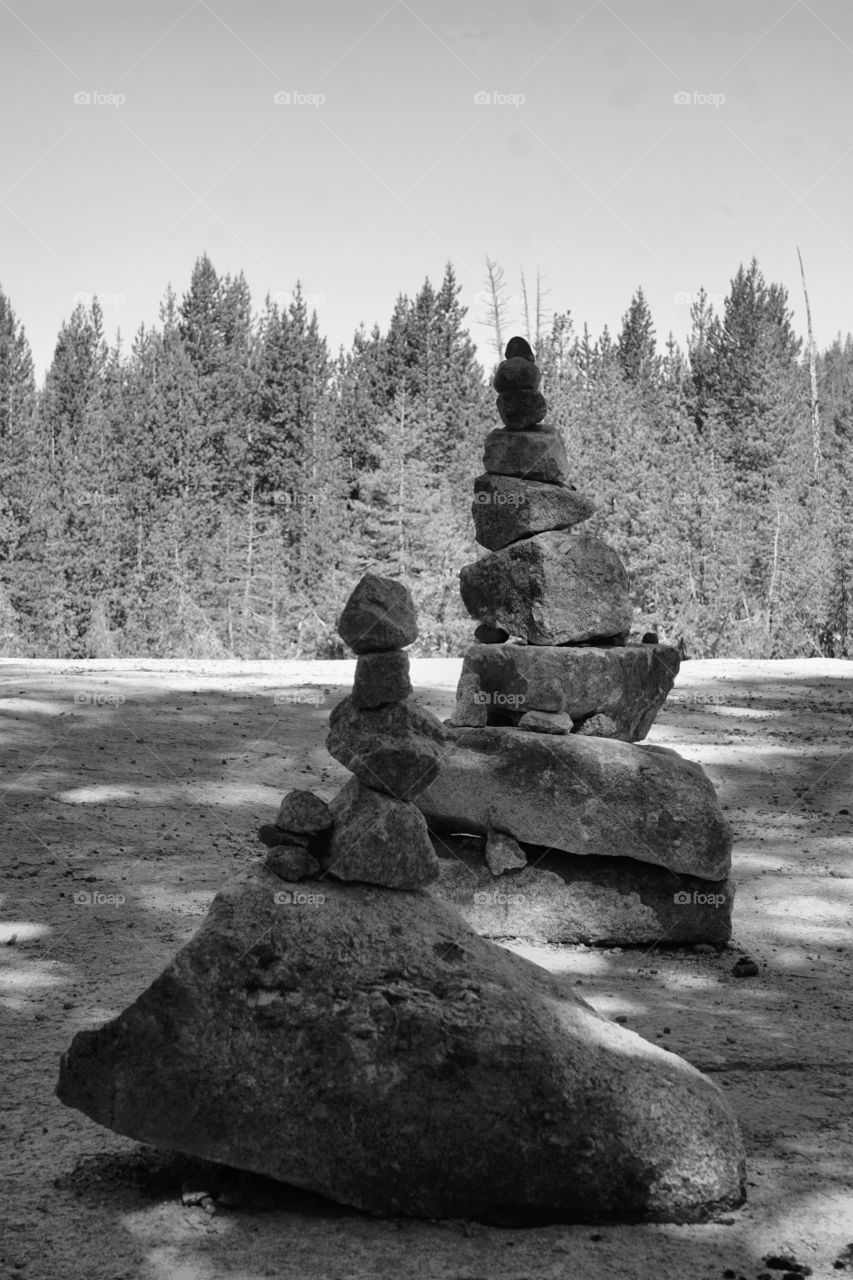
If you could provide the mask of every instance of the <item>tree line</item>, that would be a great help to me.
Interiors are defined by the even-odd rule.
[[[220,275],[202,255],[181,298],[168,289],[156,325],[140,328],[129,347],[106,342],[98,300],[77,307],[62,327],[42,386],[37,386],[26,332],[0,289],[0,655],[40,657],[208,657],[277,658],[345,656],[334,622],[352,585],[366,570],[408,578],[419,610],[421,654],[461,654],[474,629],[458,598],[458,569],[478,554],[470,514],[473,477],[482,470],[482,437],[498,423],[490,383],[495,362],[480,366],[451,264],[437,289],[428,279],[415,297],[398,296],[387,330],[358,328],[349,349],[332,354],[297,284],[286,307],[268,299],[256,315],[243,275]],[[850,656],[853,651],[853,541],[849,492],[853,453],[853,338],[838,339],[809,365],[782,286],[767,283],[754,260],[738,270],[718,314],[702,290],[694,300],[686,351],[669,336],[660,353],[648,303],[637,288],[616,336],[578,331],[569,311],[544,319],[537,280],[534,341],[550,415],[564,433],[576,484],[598,503],[588,527],[620,550],[632,572],[637,630],[655,629],[695,657]],[[502,335],[501,272],[488,262],[496,345]]]

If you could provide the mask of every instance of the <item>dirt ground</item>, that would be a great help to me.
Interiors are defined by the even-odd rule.
[[[789,1255],[821,1277],[853,1272],[853,1135],[851,1131],[851,923],[853,919],[853,663],[832,660],[687,662],[649,740],[674,747],[710,772],[734,828],[735,933],[727,950],[634,950],[515,946],[516,950],[559,973],[597,1008],[686,1057],[721,1083],[740,1118],[748,1151],[748,1201],[742,1209],[702,1226],[564,1226],[508,1231],[460,1221],[377,1220],[305,1193],[154,1152],[100,1128],[53,1097],[59,1056],[79,1029],[99,1025],[135,999],[193,932],[218,886],[260,854],[255,828],[273,818],[283,791],[301,785],[330,798],[347,774],[324,750],[326,715],[351,682],[353,663],[69,662],[0,661],[2,908],[0,998],[2,1013],[0,1276],[39,1280],[370,1280],[404,1274],[419,1280],[622,1280],[785,1275],[762,1262],[767,1255]],[[412,675],[425,705],[448,716],[460,663],[451,659],[414,661]],[[735,978],[731,967],[740,954],[756,960],[758,976]]]

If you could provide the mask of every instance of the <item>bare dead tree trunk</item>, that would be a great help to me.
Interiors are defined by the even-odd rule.
[[[503,268],[486,256],[487,276],[487,290],[489,298],[486,323],[491,326],[493,333],[492,341],[499,359],[502,359],[504,347],[503,330],[507,319],[508,305],[505,296],[505,281]]]
[[[802,258],[799,248],[797,249],[806,308],[808,339],[808,348],[811,396],[812,444],[813,462],[813,473],[816,480],[820,478],[821,462],[820,420],[816,368],[816,353],[809,299],[806,284]]]

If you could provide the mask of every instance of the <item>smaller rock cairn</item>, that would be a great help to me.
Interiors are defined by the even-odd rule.
[[[398,889],[417,889],[438,878],[439,865],[423,816],[412,800],[437,777],[440,751],[445,735],[440,721],[413,700],[406,647],[417,638],[417,619],[410,591],[398,581],[367,573],[354,589],[338,621],[338,633],[358,656],[353,691],[331,710],[327,751],[355,775],[329,804],[306,791],[292,791],[284,798],[275,824],[260,827],[259,837],[270,848],[265,865],[284,879],[294,880],[326,874],[343,881],[358,881]]]

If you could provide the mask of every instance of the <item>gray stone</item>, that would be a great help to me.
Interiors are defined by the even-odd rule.
[[[323,870],[339,880],[359,881],[396,889],[417,889],[431,882],[438,875],[438,865],[423,816],[416,807],[364,786],[353,777],[332,801],[335,822],[327,849],[322,859]]]
[[[505,832],[490,829],[486,836],[484,854],[486,864],[492,876],[498,877],[508,871],[517,870],[527,865],[527,857],[520,845],[513,836]]]
[[[265,859],[265,867],[282,880],[297,882],[309,877],[317,876],[321,869],[320,863],[302,847],[290,844],[278,846],[270,850]]]
[[[258,837],[265,846],[272,848],[293,843],[307,849],[311,839],[309,835],[284,829],[277,824],[264,824],[258,830]]]
[[[672,873],[666,869],[623,858],[572,855],[528,845],[522,848],[530,865],[495,884],[487,862],[475,841],[446,836],[432,838],[439,857],[440,874],[428,892],[455,907],[476,932],[491,938],[517,938],[537,943],[623,946],[683,945],[698,942],[723,946],[731,937],[731,918],[735,887],[731,879],[712,881]]]
[[[351,594],[337,624],[338,633],[348,646],[358,654],[402,648],[412,643],[418,635],[416,614],[411,594],[402,582],[368,573],[364,575]]]
[[[619,727],[616,722],[611,716],[598,712],[587,719],[577,726],[576,732],[581,736],[612,738],[619,738]]]
[[[484,443],[483,468],[486,472],[563,485],[569,481],[569,466],[564,443],[562,437],[555,427],[543,426],[531,431],[514,431],[497,428],[487,435]]]
[[[730,869],[731,835],[711,782],[700,766],[666,748],[577,735],[546,737],[514,728],[449,729],[438,778],[416,800],[433,832],[485,834],[491,826],[508,832],[520,841],[576,854],[631,858],[711,881],[726,879]]]
[[[445,724],[462,727],[480,727],[486,725],[488,716],[488,698],[483,696],[478,679],[472,674],[461,676],[457,686],[456,703],[453,715]]]
[[[475,479],[472,512],[477,542],[491,550],[497,550],[531,534],[550,530],[571,528],[589,518],[596,511],[593,501],[573,488],[510,476],[485,473]]]
[[[502,361],[498,366],[493,381],[493,388],[500,393],[506,393],[521,390],[537,391],[541,381],[541,372],[534,362],[523,356],[513,356]]]
[[[332,816],[328,803],[310,791],[296,789],[289,792],[282,800],[276,822],[277,826],[289,832],[311,835],[325,831],[331,826]]]
[[[490,644],[501,644],[506,642],[509,638],[509,633],[501,628],[492,627],[486,624],[480,624],[475,628],[474,635],[475,641],[479,643]]]
[[[605,648],[588,646],[500,646],[473,644],[465,654],[459,687],[465,689],[466,707],[480,694],[513,694],[523,700],[518,704],[526,711],[566,712],[576,722],[599,713],[609,716],[618,727],[614,736],[630,741],[645,737],[672,687],[681,663],[677,650],[667,645],[652,646],[632,645]],[[483,698],[488,713],[491,709],[491,699]]]
[[[523,357],[531,362],[535,362],[535,357],[532,349],[527,340],[519,336],[515,336],[509,340],[505,349],[505,359],[511,359],[515,357]]]
[[[409,672],[409,655],[401,650],[387,651],[361,654],[357,659],[352,695],[353,705],[360,708],[373,707],[404,700],[413,692]]]
[[[256,869],[220,891],[194,937],[133,1005],[101,1028],[79,1031],[61,1061],[57,1097],[97,1122],[136,1141],[266,1175],[375,1214],[527,1222],[612,1220],[694,1222],[744,1201],[744,1153],[735,1118],[720,1087],[687,1062],[595,1012],[557,976],[477,936],[453,910],[423,894],[314,882],[276,893],[276,877]]]
[[[564,735],[572,732],[573,724],[571,716],[564,712],[550,712],[534,710],[527,710],[518,719],[516,727],[523,730],[547,734]]]
[[[346,697],[334,707],[330,715],[326,747],[331,755],[359,778],[365,785],[385,792],[401,800],[410,800],[434,779],[438,772],[440,755],[439,746],[444,741],[444,731],[440,721],[430,712],[418,705],[412,698],[378,707],[363,709],[355,707],[351,697]]]
[[[505,391],[498,395],[496,405],[500,417],[505,427],[514,430],[524,430],[537,425],[543,421],[547,412],[547,403],[541,392],[528,390]]]
[[[524,637],[531,645],[556,645],[588,641],[620,633],[630,626],[633,609],[628,593],[628,575],[618,554],[604,542],[592,535],[557,531],[540,533],[480,558],[460,570],[460,589],[464,606],[473,618]]]

